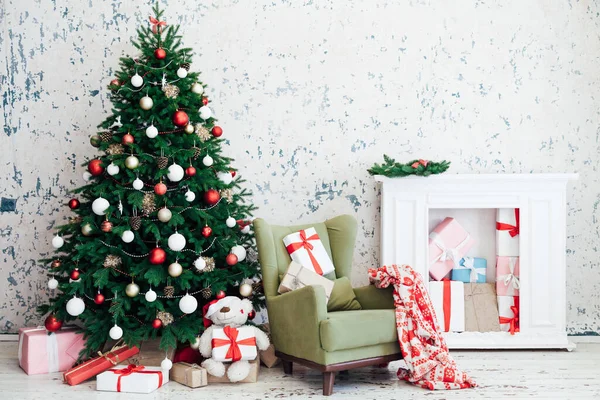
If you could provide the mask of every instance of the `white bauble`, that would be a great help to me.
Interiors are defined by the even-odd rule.
[[[142,86],[144,82],[142,77],[136,72],[136,74],[130,79],[132,86],[138,88]]]
[[[118,174],[120,170],[118,166],[113,163],[110,163],[106,169],[107,173],[112,176]]]
[[[246,234],[248,234],[250,231],[250,226],[248,225],[246,226],[241,229],[241,233]]]
[[[147,137],[153,139],[151,138],[155,138],[159,133],[157,128],[153,125],[147,127],[145,132]]]
[[[222,181],[225,185],[229,185],[233,180],[233,178],[230,172],[218,172],[217,174],[217,178]]]
[[[67,302],[66,307],[67,312],[72,316],[78,316],[84,312],[85,310],[85,305],[84,301],[80,298],[79,298],[75,296]]]
[[[137,178],[133,181],[132,185],[134,189],[138,190],[142,190],[144,186],[144,184],[142,180],[138,178]]]
[[[132,170],[137,168],[139,165],[139,159],[136,157],[132,155],[131,155],[127,157],[125,161],[125,165],[127,168]]]
[[[206,261],[202,258],[204,257],[198,257],[194,262],[194,266],[197,270],[202,271],[206,266]]]
[[[204,91],[204,89],[202,85],[196,82],[191,87],[191,91],[196,94],[202,94]]]
[[[194,350],[198,350],[200,345],[200,337],[196,337],[195,339],[196,340],[191,343],[190,344],[190,348],[192,348]]]
[[[122,241],[126,243],[131,243],[134,239],[134,234],[131,230],[127,230],[123,232],[121,236]]]
[[[146,293],[145,296],[145,300],[148,302],[154,302],[157,298],[157,293],[150,288]]]
[[[185,248],[186,244],[186,240],[184,236],[183,235],[176,232],[168,237],[168,247],[173,251],[180,251]]]
[[[190,202],[194,201],[196,196],[195,193],[190,190],[189,190],[185,193],[185,197],[186,201]]]
[[[168,267],[168,272],[171,277],[177,277],[181,275],[183,271],[183,267],[177,262],[173,262],[175,263],[171,263]]]
[[[242,283],[244,284],[240,285],[239,290],[240,295],[244,297],[248,297],[251,296],[252,292],[252,287],[251,285],[247,283]]]
[[[163,359],[160,365],[162,370],[165,371],[170,371],[173,365],[172,361],[165,357],[164,361]]]
[[[56,249],[57,249],[61,248],[64,244],[64,239],[60,236],[56,235],[58,236],[53,237],[52,242],[52,246]]]
[[[153,106],[153,101],[149,96],[145,96],[141,98],[139,102],[140,108],[142,108],[144,110],[150,110]]]
[[[211,109],[207,106],[203,106],[199,108],[199,112],[200,118],[206,120],[212,117],[212,113]]]
[[[212,166],[214,161],[212,157],[210,155],[206,155],[203,159],[202,161],[204,165],[208,167]]]
[[[48,288],[52,290],[56,289],[58,287],[59,283],[55,278],[51,278],[48,282]]]
[[[173,182],[177,182],[184,178],[184,170],[180,165],[176,164],[173,164],[168,167],[168,172],[167,176],[169,180]]]
[[[231,228],[235,227],[237,223],[235,219],[233,217],[229,216],[226,220],[226,223],[227,227]]]
[[[185,68],[181,68],[181,66],[176,72],[178,77],[183,79],[184,78],[187,76],[188,72]]]
[[[179,307],[182,312],[186,314],[190,314],[196,311],[198,304],[197,299],[194,297],[186,293],[186,295],[181,298],[179,302]]]
[[[164,207],[158,211],[158,220],[164,223],[169,222],[172,217],[172,213],[168,208]]]
[[[118,340],[123,336],[123,332],[122,328],[115,324],[110,330],[109,333],[110,338],[114,340]]]
[[[232,247],[231,252],[232,253],[236,255],[238,259],[238,261],[243,261],[246,257],[246,250],[243,246],[239,245],[237,245]]]
[[[101,197],[100,197],[96,199],[95,199],[92,204],[92,210],[96,215],[100,215],[100,216],[104,215],[107,209],[109,208],[110,204],[107,200]]]
[[[84,181],[88,182],[92,177],[92,175],[89,171],[85,171],[82,176],[84,180]]]

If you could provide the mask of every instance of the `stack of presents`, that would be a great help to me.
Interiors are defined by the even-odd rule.
[[[496,271],[494,283],[486,283],[488,259],[468,256],[469,251],[475,243],[475,239],[453,218],[447,218],[434,228],[429,237],[429,269],[430,275],[429,292],[441,330],[445,332],[485,332],[506,331],[513,335],[519,330],[519,209],[498,209],[496,221]]]

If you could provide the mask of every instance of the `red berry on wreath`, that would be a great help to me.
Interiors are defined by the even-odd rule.
[[[158,248],[153,248],[149,253],[149,262],[154,265],[158,265],[163,264],[166,260],[166,253],[163,249],[156,247]]]
[[[45,328],[50,332],[55,332],[59,330],[62,326],[62,321],[58,320],[55,315],[51,314],[45,319],[44,325],[45,323]]]
[[[80,272],[78,268],[77,268],[70,272],[70,278],[75,281],[79,279],[80,277]]]
[[[77,199],[71,199],[68,204],[69,208],[73,210],[78,209],[80,206],[80,201]]]
[[[189,118],[186,112],[181,110],[177,110],[173,115],[172,120],[174,124],[178,127],[183,127],[189,124]]]
[[[235,254],[231,253],[226,256],[225,261],[227,265],[232,266],[238,263],[238,258]]]
[[[157,183],[154,187],[154,192],[158,195],[162,195],[166,194],[167,190],[167,186],[164,183],[160,182],[161,183]]]
[[[89,162],[88,167],[88,171],[94,176],[98,176],[100,175],[104,172],[104,168],[102,166],[102,161],[99,159],[94,159]]]
[[[166,58],[166,51],[162,48],[158,48],[154,51],[154,55],[156,59],[161,60]]]
[[[211,131],[214,137],[220,137],[223,133],[223,132],[222,128],[218,126],[214,126]]]
[[[207,238],[211,236],[212,232],[212,228],[210,228],[207,224],[206,226],[202,228],[201,233],[203,237]]]
[[[192,176],[196,175],[196,171],[195,167],[191,166],[189,166],[185,171],[186,175],[191,177]]]
[[[125,145],[129,145],[134,143],[134,137],[130,133],[126,133],[128,134],[123,135],[122,140],[122,144]]]
[[[225,292],[221,290],[222,291],[220,291],[216,294],[216,298],[219,299],[221,299],[225,297],[226,296]]]
[[[206,105],[204,106],[208,105],[209,101],[207,97],[203,97],[202,101],[203,105]]]
[[[103,294],[99,293],[97,293],[94,298],[94,300],[95,304],[100,305],[105,301],[105,298]]]
[[[157,319],[154,319],[152,323],[152,327],[155,329],[160,329],[163,325],[162,321],[160,319],[156,318]]]

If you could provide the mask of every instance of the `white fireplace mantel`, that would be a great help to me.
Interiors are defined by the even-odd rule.
[[[443,174],[427,177],[389,178],[375,175],[375,180],[381,184],[381,246],[380,265],[399,264],[409,264],[428,280],[428,239],[431,215],[459,210],[509,208],[520,208],[520,331],[513,336],[506,332],[479,332],[445,333],[449,348],[506,348],[562,348],[571,350],[575,347],[567,340],[566,327],[566,199],[567,181],[578,179],[578,174]],[[488,260],[488,268],[495,268],[495,260]],[[488,272],[488,282],[493,282],[493,278]]]

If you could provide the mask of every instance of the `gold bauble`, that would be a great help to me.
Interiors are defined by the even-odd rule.
[[[85,236],[89,236],[91,235],[93,231],[93,227],[88,223],[81,225],[81,233]]]
[[[128,297],[135,297],[139,294],[140,290],[140,287],[136,284],[133,282],[126,286],[126,290],[125,291]]]
[[[136,169],[139,165],[139,159],[136,157],[132,155],[131,155],[127,157],[125,161],[125,166],[129,169]]]
[[[239,290],[240,295],[244,297],[248,297],[252,295],[252,287],[250,284],[246,283],[240,285]]]
[[[150,110],[153,106],[153,101],[149,96],[145,96],[141,98],[139,102],[140,108],[142,108],[144,110]]]
[[[194,127],[192,124],[187,124],[184,129],[185,133],[190,134],[194,133],[195,128]]]
[[[183,271],[183,267],[177,262],[173,262],[175,263],[171,263],[168,267],[168,272],[171,277],[177,277],[181,275]]]

